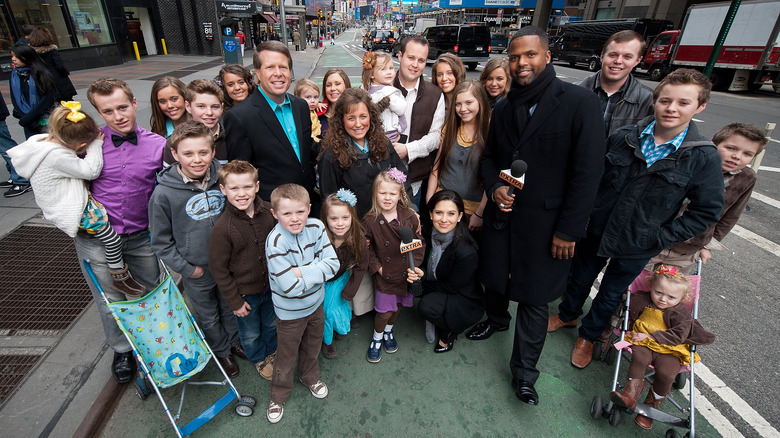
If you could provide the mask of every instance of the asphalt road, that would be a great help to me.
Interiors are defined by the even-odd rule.
[[[717,253],[703,269],[699,319],[706,328],[717,335],[716,344],[699,349],[705,366],[697,374],[697,387],[701,393],[699,408],[710,403],[731,424],[723,426],[722,433],[733,436],[780,436],[780,406],[774,397],[780,390],[780,373],[775,362],[777,358],[780,314],[780,292],[776,288],[780,270],[780,230],[778,226],[780,201],[780,128],[767,146],[753,198],[734,231],[722,242],[728,249]],[[780,124],[780,96],[766,85],[760,91],[736,93],[713,92],[706,109],[694,119],[705,136],[712,136],[720,127],[733,122],[751,123],[762,128],[769,122]],[[575,82],[592,74],[583,68],[570,68],[568,64],[554,63],[558,77],[567,82]],[[363,55],[358,40],[344,47],[358,57]],[[659,83],[651,81],[640,71],[635,76],[653,90]],[[482,65],[475,72],[467,71],[467,79],[478,79]],[[430,64],[426,69],[426,77],[431,78]],[[495,54],[490,57],[505,56]]]

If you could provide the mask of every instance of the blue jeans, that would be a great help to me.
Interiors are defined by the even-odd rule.
[[[609,323],[612,315],[619,306],[623,293],[631,283],[642,271],[649,259],[639,259],[609,258],[598,256],[598,250],[600,239],[589,236],[583,239],[577,244],[564,300],[559,304],[559,316],[562,321],[567,322],[574,320],[582,314],[584,304],[589,295],[590,290],[600,271],[607,265],[597,294],[592,303],[590,310],[583,320],[579,332],[579,336],[590,342],[596,341]]]
[[[124,294],[113,289],[111,276],[108,271],[105,254],[105,246],[96,238],[85,233],[78,233],[74,240],[80,267],[94,298],[100,317],[104,333],[109,345],[115,352],[122,353],[131,351],[131,346],[119,328],[115,320],[96,287],[89,278],[82,263],[82,259],[88,259],[95,274],[109,302],[123,301],[127,299]],[[158,261],[150,246],[148,231],[141,231],[134,233],[120,235],[123,257],[134,279],[151,291],[159,284],[159,266]]]
[[[277,350],[276,327],[276,318],[270,290],[256,294],[244,295],[244,299],[251,307],[249,314],[244,317],[235,316],[240,341],[249,360],[255,364],[262,361],[269,355],[273,354]]]
[[[6,124],[5,120],[0,120],[0,154],[6,162],[6,167],[9,173],[11,179],[14,184],[24,185],[29,184],[28,180],[22,177],[17,174],[7,153],[8,150],[16,146],[17,144],[12,138]]]

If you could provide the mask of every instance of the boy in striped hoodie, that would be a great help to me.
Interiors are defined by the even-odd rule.
[[[333,277],[339,269],[339,261],[327,235],[325,225],[317,219],[308,217],[311,208],[309,195],[304,187],[294,184],[286,184],[276,188],[271,195],[271,211],[278,222],[266,239],[265,251],[268,262],[269,282],[273,293],[272,298],[277,318],[277,349],[271,386],[271,398],[267,412],[267,418],[272,424],[280,421],[283,414],[283,406],[292,389],[296,353],[301,352],[298,362],[299,380],[308,387],[314,398],[325,398],[329,389],[319,378],[318,358],[324,330],[324,315],[322,305],[324,297],[324,283]]]

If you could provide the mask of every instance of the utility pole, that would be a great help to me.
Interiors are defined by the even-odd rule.
[[[710,54],[710,56],[703,72],[706,76],[710,77],[713,71],[714,66],[721,51],[741,3],[741,0],[732,0],[730,7],[724,20],[715,43]]]
[[[288,38],[286,22],[286,18],[284,6],[284,0],[278,0],[280,7],[280,30],[282,34],[282,41],[286,48],[288,45]]]

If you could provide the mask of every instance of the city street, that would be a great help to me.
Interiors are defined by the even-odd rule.
[[[191,436],[226,437],[269,435],[281,437],[323,436],[332,437],[506,437],[510,436],[583,437],[662,436],[669,426],[657,422],[650,432],[637,428],[631,415],[624,414],[620,424],[612,428],[605,419],[592,420],[589,410],[594,395],[608,398],[614,367],[595,361],[582,371],[570,366],[569,357],[578,332],[564,329],[548,335],[539,365],[542,374],[537,384],[541,402],[536,408],[519,402],[510,386],[509,359],[512,346],[512,330],[480,342],[458,338],[451,353],[435,355],[424,337],[424,322],[414,308],[402,311],[397,324],[398,353],[384,355],[380,364],[370,364],[364,359],[374,323],[370,315],[360,319],[362,324],[336,343],[339,355],[333,360],[320,358],[321,375],[331,391],[325,400],[314,399],[303,385],[295,384],[281,423],[269,425],[265,412],[269,397],[268,382],[259,377],[250,362],[239,360],[241,375],[233,381],[239,392],[255,395],[257,402],[253,417],[239,418],[231,405]],[[780,261],[780,130],[776,130],[767,146],[751,202],[731,234],[722,242],[728,249],[718,252],[703,269],[699,318],[703,326],[717,335],[715,344],[698,349],[703,361],[696,365],[696,431],[698,436],[755,437],[780,437],[780,406],[773,396],[780,391],[780,373],[775,363],[779,347],[780,291],[776,290]],[[114,383],[108,371],[112,353],[104,342],[93,304],[57,337],[48,334],[0,332],[0,353],[13,351],[25,342],[46,354],[11,399],[0,403],[0,428],[5,436],[69,436],[98,409],[101,397]],[[139,102],[138,123],[148,129],[151,110],[150,89],[157,75],[173,74],[187,82],[197,78],[213,79],[222,61],[216,57],[159,56],[113,68],[71,73],[87,112],[98,116],[86,100],[85,87],[96,77],[111,75],[128,80]],[[108,403],[106,418],[92,419],[99,436],[174,436],[173,430],[154,393],[142,402],[129,384],[113,390],[120,395]],[[736,120],[763,127],[767,122],[780,123],[780,95],[765,87],[757,92],[739,93],[713,92],[708,107],[694,119],[703,135],[711,136],[721,127]],[[325,72],[332,67],[345,69],[353,87],[360,86],[363,29],[349,29],[335,39],[335,45],[293,53],[295,80],[308,77],[320,86]],[[39,213],[32,195],[0,201],[0,238],[20,225],[46,226],[41,218],[28,221]],[[180,425],[187,422],[226,393],[225,387],[188,388]],[[592,74],[585,69],[555,63],[558,78],[574,83]],[[161,390],[172,411],[176,411],[182,385]],[[211,363],[194,380],[216,380],[222,377]],[[24,138],[15,119],[7,120],[14,139]],[[680,392],[673,390],[674,398],[685,406],[688,386]],[[651,89],[657,85],[640,72],[637,77]],[[483,66],[466,73],[468,79],[478,79]],[[668,401],[661,410],[679,415]],[[243,63],[251,68],[251,55],[248,50]],[[555,314],[558,302],[550,304],[550,312]],[[430,63],[424,78],[430,80]],[[169,69],[153,66],[165,63]]]

